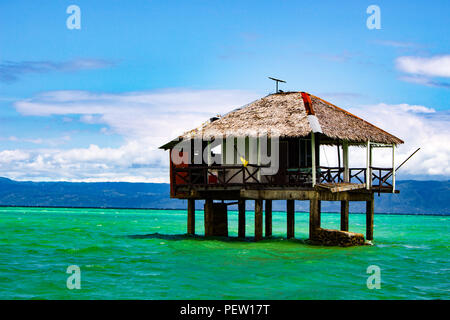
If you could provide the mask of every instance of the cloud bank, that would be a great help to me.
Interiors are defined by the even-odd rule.
[[[161,90],[153,91],[128,92],[120,94],[98,93],[83,91],[56,91],[43,93],[32,98],[18,101],[13,105],[22,116],[59,117],[78,117],[79,121],[89,124],[101,124],[105,126],[104,134],[120,134],[126,142],[118,148],[101,147],[87,142],[87,147],[67,150],[52,148],[44,148],[37,150],[8,150],[0,151],[0,175],[20,180],[115,181],[124,181],[159,182],[168,180],[168,153],[157,148],[187,130],[199,125],[211,117],[231,110],[257,98],[256,93],[234,90]]]
[[[103,124],[107,129],[103,133],[111,132],[122,136],[125,142],[118,148],[103,147],[87,142],[85,148],[63,149],[49,146],[30,150],[17,149],[0,151],[0,175],[20,180],[93,181],[167,182],[169,177],[168,170],[168,153],[158,149],[159,146],[185,131],[199,125],[213,115],[225,113],[258,98],[256,93],[234,90],[162,90],[158,91],[145,91],[116,94],[81,91],[61,91],[47,92],[28,99],[17,101],[14,105],[17,111],[24,116],[56,117],[75,117],[79,121],[91,124]],[[394,105],[382,103],[374,105],[368,105],[348,110],[403,139],[406,143],[398,148],[396,159],[397,165],[417,148],[422,148],[400,171],[408,175],[450,176],[450,144],[449,113],[437,111],[426,106],[403,104]],[[388,150],[377,150],[374,154],[374,166],[391,166],[391,157]],[[353,148],[349,164],[356,166],[364,165],[365,154],[362,148]],[[335,163],[337,151],[324,148],[322,160],[323,165]]]
[[[450,83],[444,81],[432,79],[433,78],[450,78],[450,55],[440,55],[438,56],[428,57],[406,56],[398,57],[395,63],[398,70],[406,74],[399,79],[405,81],[429,86],[438,87],[450,88]]]

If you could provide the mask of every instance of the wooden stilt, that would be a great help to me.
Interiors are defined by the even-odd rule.
[[[259,199],[255,201],[255,241],[257,241],[262,240],[263,234],[263,200]]]
[[[205,235],[206,237],[211,236],[212,236],[213,232],[213,223],[212,218],[213,206],[213,202],[211,199],[207,199],[205,200],[204,209],[204,219]]]
[[[374,219],[374,201],[373,199],[370,201],[366,201],[366,239],[369,240],[373,240]]]
[[[239,200],[238,207],[239,212],[238,215],[238,237],[241,238],[245,238],[246,220],[245,204],[245,200],[244,199],[240,199],[242,200]]]
[[[287,200],[287,238],[290,239],[295,237],[295,205],[294,200]]]
[[[265,237],[271,237],[272,235],[272,200],[265,200]]]
[[[188,199],[188,206],[187,225],[187,233],[191,235],[194,235],[195,233],[195,200],[193,199]]]
[[[314,200],[310,200],[310,219],[309,234],[309,238],[314,240],[315,236],[315,230],[320,227],[320,215],[321,205],[320,200],[312,199]]]
[[[349,231],[349,201],[344,200],[342,201],[341,202],[341,231]]]

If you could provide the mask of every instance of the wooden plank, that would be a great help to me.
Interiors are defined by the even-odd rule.
[[[241,238],[245,238],[246,224],[246,214],[245,210],[246,202],[244,199],[240,199],[242,200],[239,200],[238,209],[239,213],[238,214],[238,237]]]
[[[341,201],[341,231],[349,231],[349,201],[344,201]]]
[[[262,240],[263,236],[263,200],[258,199],[256,200],[255,201],[255,241],[257,241]]]
[[[286,201],[287,207],[287,238],[290,239],[295,237],[295,204],[294,200],[288,200]]]
[[[317,187],[322,188],[329,190],[334,193],[338,192],[342,192],[354,190],[363,189],[365,188],[365,184],[349,183],[322,183],[317,185]]]
[[[194,235],[195,233],[195,199],[188,199],[188,206],[187,225],[187,233],[191,235]]]
[[[325,201],[339,201],[343,200],[354,201],[366,201],[372,199],[372,193],[364,189],[361,189],[357,191],[349,192],[339,192],[333,193],[327,190],[287,190],[278,189],[274,190],[266,189],[259,190],[249,189],[242,189],[240,192],[240,197],[247,199],[284,200],[306,200],[317,199]]]
[[[272,200],[265,200],[265,237],[271,237],[272,235]]]

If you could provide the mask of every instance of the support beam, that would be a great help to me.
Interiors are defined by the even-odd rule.
[[[287,238],[290,239],[295,237],[295,205],[294,200],[287,200]]]
[[[256,137],[257,149],[257,163],[258,167],[261,166],[261,139],[260,137]],[[257,179],[260,183],[261,179],[261,168],[259,168],[257,174]]]
[[[245,209],[246,203],[244,199],[240,199],[242,200],[239,200],[238,208],[239,212],[238,215],[238,237],[241,238],[245,238],[246,224],[246,214]]]
[[[272,235],[272,200],[265,200],[265,237],[271,237]]]
[[[369,191],[371,189],[372,183],[372,172],[371,168],[372,164],[371,153],[372,155],[370,139],[369,141],[368,139],[366,146],[366,187]]]
[[[210,198],[205,200],[204,209],[204,218],[205,236],[207,237],[212,236],[213,232],[213,221],[212,217],[213,213],[213,202]]]
[[[188,199],[188,206],[187,225],[187,233],[190,235],[194,235],[195,233],[195,200],[193,199]]]
[[[315,238],[315,230],[319,228],[320,228],[320,223],[321,217],[320,219],[321,204],[320,200],[310,200],[310,217],[309,236],[310,240],[314,240]]]
[[[262,240],[263,236],[263,200],[259,199],[255,201],[255,241],[257,241]]]
[[[349,231],[349,201],[341,201],[341,231]]]
[[[393,168],[392,177],[392,192],[395,193],[396,185],[396,176],[395,159],[395,144],[392,144],[392,170]]]
[[[312,164],[312,186],[314,187],[316,184],[316,161],[315,142],[315,136],[314,132],[311,132],[311,146]]]
[[[340,148],[340,144],[338,140],[336,147],[337,147],[337,154],[338,164],[338,168],[342,167],[341,166],[341,157]]]
[[[370,201],[366,201],[366,239],[369,240],[373,240],[374,220],[374,201],[373,199]]]
[[[205,236],[214,236],[227,237],[228,235],[227,203],[214,203],[213,200],[207,199],[205,202],[204,210],[205,220]]]
[[[348,149],[348,142],[349,141],[345,140],[343,142],[343,157],[344,175],[344,182],[350,182],[349,163],[349,159],[348,154],[349,156]]]
[[[349,191],[332,193],[330,190],[297,190],[293,189],[289,190],[267,190],[263,189],[259,190],[243,189],[240,192],[240,197],[247,199],[259,199],[282,200],[286,200],[290,199],[297,200],[304,200],[319,199],[325,201],[339,201],[343,200],[356,201],[369,201],[372,197],[372,193],[364,189],[360,189],[354,192]]]

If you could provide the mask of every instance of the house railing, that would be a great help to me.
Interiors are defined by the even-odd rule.
[[[268,167],[251,164],[246,166],[240,165],[198,165],[172,168],[172,182],[175,188],[182,187],[222,187],[224,188],[236,186],[247,187],[245,186],[278,187],[312,187],[312,168],[291,168],[279,169],[276,174],[266,175],[261,170]],[[371,189],[380,191],[392,190],[392,168],[387,168],[371,167]],[[344,182],[344,168],[340,167],[329,167],[321,166],[317,168],[316,179],[316,183],[340,183]],[[349,168],[349,182],[353,183],[366,184],[366,168]]]

